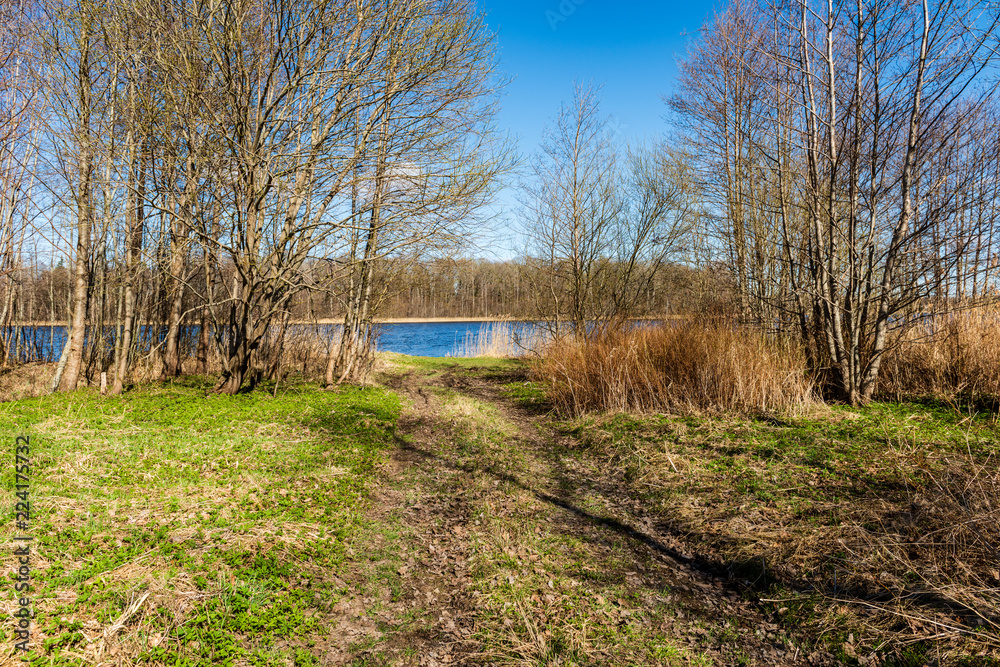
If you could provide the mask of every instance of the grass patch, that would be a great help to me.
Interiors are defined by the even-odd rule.
[[[935,655],[948,654],[951,660],[986,654],[1000,657],[1000,584],[996,556],[1000,541],[1000,477],[997,472],[998,430],[992,415],[965,414],[945,406],[907,403],[874,403],[864,408],[828,407],[785,419],[648,415],[595,415],[562,423],[562,430],[581,444],[580,456],[602,456],[648,509],[666,520],[721,572],[741,581],[754,596],[775,600],[772,611],[789,624],[805,627],[828,638],[833,653],[844,652],[849,662],[881,650],[883,660],[899,659],[932,636]]]
[[[202,665],[227,664],[319,664],[321,641],[329,634],[328,612],[348,591],[333,574],[346,562],[353,541],[366,527],[362,519],[372,480],[391,445],[400,409],[398,397],[388,390],[346,388],[331,393],[309,384],[286,386],[275,394],[260,392],[231,396],[206,396],[207,383],[196,378],[145,388],[108,399],[86,391],[0,404],[0,423],[8,433],[29,433],[32,445],[33,602],[37,613],[33,659],[45,665],[91,664],[103,657],[121,655],[141,664]],[[14,477],[10,466],[0,471],[4,512],[12,512]],[[7,522],[0,537],[9,541],[13,527]],[[4,565],[9,572],[14,561],[7,553]]]
[[[489,402],[452,392],[444,392],[441,411],[458,459],[453,464],[473,477],[461,482],[464,491],[475,500],[471,512],[471,583],[468,590],[476,607],[478,658],[485,663],[503,665],[542,664],[585,665],[600,664],[699,665],[697,652],[678,644],[663,620],[675,618],[669,590],[637,586],[625,575],[634,575],[635,557],[630,540],[623,535],[610,538],[610,548],[598,550],[574,528],[552,519],[552,506],[537,495],[545,492],[544,481],[553,474],[542,461],[526,455],[518,429]],[[491,377],[498,369],[479,371],[480,377]],[[444,480],[444,490],[457,483],[453,480]]]
[[[411,369],[436,372],[457,368],[467,369],[484,368],[499,370],[521,368],[525,365],[521,360],[510,358],[476,357],[421,357],[385,352],[379,354],[380,358],[393,369],[399,370]]]

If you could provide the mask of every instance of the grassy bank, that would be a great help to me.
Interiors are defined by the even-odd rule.
[[[825,636],[846,664],[865,664],[866,655],[894,654],[897,664],[921,665],[944,656],[993,655],[992,660],[967,664],[994,664],[1000,648],[1000,580],[997,557],[1000,540],[1000,479],[997,469],[1000,435],[994,420],[928,404],[874,404],[861,409],[838,407],[786,420],[759,421],[736,418],[594,416],[562,424],[576,438],[583,453],[605,459],[627,486],[629,494],[684,536],[710,567],[728,577],[738,579],[789,625],[806,625],[816,636]]]
[[[996,556],[1000,538],[1000,433],[995,419],[935,403],[877,403],[861,408],[803,405],[791,415],[616,413],[557,418],[551,396],[520,360],[432,359],[385,355],[380,387],[326,392],[311,384],[284,384],[233,397],[207,395],[208,381],[193,378],[104,398],[89,390],[0,404],[0,423],[10,436],[32,435],[34,658],[37,665],[449,665],[979,665],[993,665],[1000,656],[1000,579]],[[15,498],[13,466],[0,471],[4,510],[10,518]],[[15,600],[4,597],[5,635],[12,637]],[[1,664],[17,660],[10,638],[0,652]],[[0,536],[8,544],[16,531],[8,520]],[[15,560],[8,550],[3,569],[14,572]]]
[[[30,434],[33,464],[31,478],[34,606],[38,619],[32,639],[39,665],[133,664],[212,665],[220,664],[317,665],[329,632],[329,610],[349,592],[339,575],[353,541],[364,532],[365,500],[375,472],[391,444],[400,408],[399,397],[383,389],[346,389],[333,394],[308,385],[232,397],[204,396],[209,384],[196,380],[142,388],[119,398],[104,398],[87,391],[0,404],[0,424],[12,443],[14,434]],[[4,515],[12,516],[14,469],[8,464],[1,472]],[[5,627],[10,630],[14,601],[4,598]],[[1,539],[9,543],[15,527],[5,520]],[[5,642],[0,656],[13,659],[13,642]],[[12,555],[4,553],[4,571],[14,571]]]

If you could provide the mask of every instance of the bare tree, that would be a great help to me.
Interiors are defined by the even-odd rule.
[[[779,231],[768,211],[771,206],[773,179],[766,178],[769,149],[767,116],[773,97],[769,88],[772,83],[761,76],[768,63],[766,48],[768,34],[763,17],[750,1],[736,1],[707,22],[701,38],[689,51],[688,58],[679,65],[678,92],[667,100],[679,128],[687,133],[689,144],[686,148],[698,175],[707,207],[704,232],[715,257],[728,266],[739,293],[741,319],[762,322],[773,319],[774,288],[779,285],[774,250],[778,247]]]
[[[532,168],[532,180],[524,184],[525,235],[529,239],[528,264],[540,281],[535,287],[538,316],[547,321],[553,334],[562,335],[567,324],[578,338],[587,335],[589,322],[629,317],[665,260],[675,255],[687,242],[686,236],[694,213],[690,175],[678,154],[659,149],[638,148],[624,158],[599,109],[599,91],[577,83],[571,103],[562,107]]]
[[[542,150],[532,165],[533,182],[525,184],[526,231],[532,245],[529,254],[537,258],[549,274],[541,288],[548,298],[540,315],[551,319],[554,334],[560,335],[567,320],[576,336],[586,335],[588,320],[593,317],[596,286],[604,280],[608,264],[601,261],[613,253],[622,210],[622,203],[617,191],[619,164],[618,148],[610,136],[607,118],[600,116],[599,90],[577,83],[571,103],[560,108],[554,127],[546,135]]]
[[[132,40],[138,41],[142,36],[125,34],[127,43],[121,45],[121,53],[125,59],[124,68],[126,90],[124,95],[125,153],[122,163],[125,173],[123,180],[126,191],[125,195],[122,265],[121,322],[116,328],[115,369],[112,393],[119,394],[123,391],[135,353],[137,334],[137,292],[140,279],[145,216],[147,149],[149,142],[144,100],[148,99],[141,90],[144,76],[142,52]]]
[[[995,142],[970,130],[993,112],[996,85],[987,78],[996,61],[996,7],[946,1],[908,3],[866,0],[844,3],[798,0],[770,5],[736,4],[713,21],[686,67],[682,90],[672,105],[686,125],[692,145],[711,155],[733,155],[729,145],[744,146],[741,169],[725,179],[704,179],[717,192],[715,213],[722,232],[738,240],[729,246],[756,258],[749,267],[772,267],[754,274],[738,256],[734,269],[744,302],[759,294],[766,322],[790,313],[797,319],[815,370],[827,377],[832,394],[854,404],[871,400],[892,332],[911,324],[914,316],[953,307],[970,281],[980,286],[990,264],[981,257],[995,226]],[[708,106],[720,91],[725,99],[731,80],[746,81],[753,100],[723,113]],[[772,234],[758,236],[764,243],[747,244],[747,213]],[[729,123],[726,119],[744,108],[750,111],[744,122]],[[700,167],[707,174],[714,164],[704,159]]]
[[[36,89],[30,76],[27,60],[30,53],[28,46],[28,24],[36,17],[37,7],[28,2],[9,0],[0,4],[0,193],[0,319],[0,367],[8,363],[16,334],[11,325],[15,314],[17,293],[21,291],[21,252],[25,236],[31,203],[31,191],[34,183],[33,162],[36,154],[34,148]]]
[[[102,39],[100,8],[86,1],[65,3],[54,1],[45,6],[44,18],[37,27],[39,61],[36,71],[46,103],[46,132],[51,142],[48,157],[64,188],[57,188],[55,180],[49,184],[49,192],[68,210],[72,211],[75,236],[73,259],[73,281],[67,339],[54,382],[62,392],[74,390],[81,376],[88,314],[91,294],[92,235],[96,220],[95,188],[98,184],[99,130],[108,107],[105,103],[109,82],[105,45]]]
[[[470,226],[477,223],[482,206],[494,192],[499,177],[510,165],[510,150],[496,138],[492,123],[496,110],[496,63],[494,34],[468,0],[447,0],[426,5],[394,6],[379,56],[383,66],[366,87],[372,94],[375,132],[369,145],[358,144],[358,157],[350,192],[350,214],[341,261],[347,275],[347,291],[342,296],[345,314],[340,347],[328,362],[327,384],[363,377],[372,342],[372,321],[394,273],[427,254],[445,254],[462,244]]]

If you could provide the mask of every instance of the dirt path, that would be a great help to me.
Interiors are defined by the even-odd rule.
[[[604,473],[599,462],[574,449],[574,442],[557,431],[548,417],[510,399],[504,388],[525,380],[520,372],[462,368],[456,365],[439,372],[407,371],[386,381],[410,402],[400,423],[398,448],[376,497],[373,523],[394,527],[391,558],[398,575],[398,592],[380,605],[376,594],[343,604],[346,618],[327,655],[326,664],[464,664],[816,665],[833,663],[833,655],[805,650],[805,644],[788,637],[743,594],[746,583],[731,579],[725,568],[690,551],[682,536],[650,516],[626,493],[626,485]]]

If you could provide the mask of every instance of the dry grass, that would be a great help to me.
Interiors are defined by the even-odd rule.
[[[335,354],[339,346],[339,336],[335,336],[333,332],[323,333],[316,327],[292,325],[286,333],[283,347],[281,353],[280,367],[283,373],[289,371],[300,372],[303,377],[320,379],[324,376],[327,362],[330,354]]]
[[[1000,398],[1000,307],[991,307],[928,318],[906,331],[899,343],[888,353],[883,364],[878,393],[886,397],[895,398],[918,395],[952,399],[958,397],[995,400]]]
[[[682,323],[603,332],[583,341],[564,339],[553,343],[534,370],[535,378],[545,384],[558,411],[565,415],[578,415],[597,410],[628,411],[735,412],[753,414],[794,411],[814,404],[813,386],[806,373],[804,357],[794,344],[723,324]]]
[[[883,625],[913,637],[968,638],[994,650],[1000,649],[1000,519],[1000,477],[994,460],[977,461],[972,453],[947,455],[930,467],[926,462],[907,472],[916,481],[909,491],[910,501],[905,508],[885,500],[867,506],[845,525],[840,541],[851,564],[848,581],[862,589],[892,592],[889,602],[857,602],[881,613]],[[920,459],[919,452],[896,460],[912,464]]]
[[[607,460],[609,467],[664,520],[684,534],[708,558],[729,568],[730,574],[752,588],[783,618],[835,638],[847,658],[898,655],[901,661],[871,664],[959,664],[958,655],[988,655],[1000,660],[1000,469],[997,465],[997,432],[988,420],[964,421],[945,413],[876,405],[859,410],[839,406],[779,424],[749,420],[641,418],[624,415],[587,416],[578,427],[584,445]],[[925,662],[911,662],[919,652],[927,653]],[[941,662],[930,661],[931,650]],[[849,630],[856,639],[845,642]]]
[[[467,332],[464,338],[449,356],[460,357],[514,358],[541,352],[545,347],[546,341],[541,332],[530,325],[507,321],[484,322],[476,333]]]
[[[56,369],[56,363],[35,362],[4,369],[0,374],[0,402],[37,397],[47,393]]]

